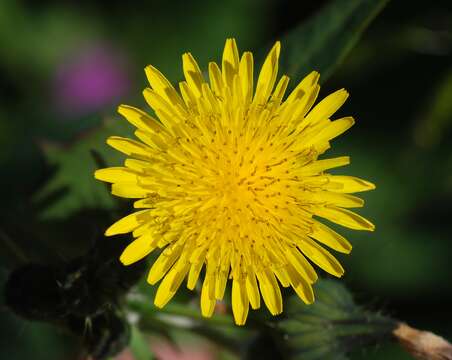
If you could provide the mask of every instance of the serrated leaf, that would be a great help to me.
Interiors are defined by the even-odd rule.
[[[316,301],[311,305],[306,305],[294,296],[287,301],[285,313],[286,318],[278,322],[277,327],[282,331],[285,344],[289,347],[290,359],[316,360],[345,360],[350,352],[367,344],[372,344],[377,340],[390,335],[395,326],[394,321],[379,314],[370,312],[355,304],[349,291],[339,282],[331,280],[320,280],[316,286]]]
[[[294,79],[300,79],[311,71],[316,70],[320,72],[323,81],[331,75],[335,68],[345,57],[355,45],[364,31],[370,23],[383,8],[389,0],[335,0],[330,3],[311,19],[295,28],[281,39],[284,46],[284,54],[281,58],[281,72]]]
[[[109,148],[105,143],[106,139],[112,135],[127,136],[131,134],[131,128],[125,120],[119,118],[105,121],[101,127],[97,128],[82,136],[71,144],[67,146],[48,143],[41,143],[42,149],[50,165],[56,166],[57,170],[54,176],[37,195],[36,200],[40,201],[63,188],[68,190],[48,206],[41,212],[41,217],[46,219],[55,218],[61,218],[69,215],[84,207],[100,209],[108,209],[113,207],[115,200],[101,183],[94,179],[93,173],[97,167],[90,150],[96,150],[107,164],[119,164],[124,159],[120,153]]]

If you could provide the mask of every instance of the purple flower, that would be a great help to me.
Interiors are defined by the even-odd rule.
[[[54,84],[54,94],[57,110],[68,116],[81,115],[98,111],[109,105],[113,104],[119,98],[123,96],[128,91],[130,83],[126,70],[127,64],[122,53],[108,46],[102,45],[80,47],[71,54],[59,65],[55,75]]]

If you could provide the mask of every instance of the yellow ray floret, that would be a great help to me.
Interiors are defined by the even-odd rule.
[[[179,83],[179,92],[155,67],[149,66],[144,70],[151,86],[142,93],[158,119],[132,106],[121,105],[117,111],[136,127],[136,140],[112,136],[106,142],[129,157],[122,166],[96,170],[95,178],[112,184],[112,193],[118,196],[137,199],[134,204],[138,211],[121,219],[106,230],[107,236],[132,232],[135,240],[125,248],[120,260],[125,266],[140,260],[158,248],[161,253],[149,271],[148,282],[153,285],[160,282],[154,301],[156,306],[163,307],[175,294],[186,278],[188,289],[194,289],[202,272],[200,304],[202,314],[208,318],[213,314],[216,302],[223,298],[227,284],[231,279],[232,311],[237,325],[245,324],[250,307],[259,309],[262,300],[273,315],[282,313],[283,304],[280,286],[292,287],[301,300],[308,304],[314,301],[313,285],[318,277],[311,263],[340,278],[345,271],[336,259],[323,245],[342,253],[350,253],[352,246],[346,239],[322,223],[319,217],[355,230],[374,230],[374,224],[348,209],[363,207],[363,200],[350,194],[375,189],[373,184],[355,177],[327,174],[328,170],[349,164],[348,156],[318,159],[330,146],[330,141],[350,128],[354,123],[352,116],[334,120],[330,119],[347,99],[349,93],[342,88],[314,105],[319,92],[319,73],[313,72],[305,77],[285,99],[284,95],[290,80],[286,75],[277,80],[280,43],[274,45],[263,64],[254,87],[252,53],[246,52],[240,57],[235,40],[227,39],[221,64],[209,63],[207,80],[192,54],[186,53],[182,57],[185,80]]]

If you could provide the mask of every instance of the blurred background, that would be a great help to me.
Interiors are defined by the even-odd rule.
[[[61,261],[86,252],[102,223],[108,224],[111,218],[104,212],[114,207],[113,199],[91,176],[95,166],[88,151],[94,148],[103,154],[111,166],[121,158],[107,149],[103,142],[112,129],[122,135],[116,108],[121,102],[147,109],[140,92],[146,85],[143,68],[152,63],[174,82],[182,78],[181,53],[191,51],[205,70],[209,60],[219,60],[226,37],[236,37],[240,50],[265,51],[272,42],[317,12],[327,1],[240,1],[139,1],[126,4],[122,1],[54,1],[1,0],[0,5],[0,146],[1,184],[0,247],[2,283],[21,259],[43,263]],[[452,6],[449,0],[427,1],[391,1],[370,26],[352,51],[322,86],[321,96],[344,86],[352,95],[338,116],[353,115],[358,121],[351,131],[336,141],[329,155],[351,155],[352,163],[346,172],[377,183],[377,190],[364,195],[366,206],[361,213],[377,224],[376,233],[345,233],[355,247],[351,256],[339,256],[347,271],[344,281],[359,302],[416,326],[452,338],[452,291],[450,265],[452,245]],[[0,315],[0,359],[75,359],[76,341],[53,326],[22,320],[4,308]],[[396,345],[384,344],[355,354],[352,359],[411,359]],[[227,357],[211,344],[188,338],[189,348],[183,359],[219,359]],[[155,338],[152,343],[161,359],[176,359],[166,344]],[[129,359],[127,352],[121,359]]]

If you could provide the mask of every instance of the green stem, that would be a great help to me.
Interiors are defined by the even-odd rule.
[[[164,307],[162,309],[158,309],[148,301],[144,301],[137,299],[128,299],[128,305],[130,309],[137,311],[142,314],[159,312],[165,314],[178,316],[182,316],[197,320],[203,322],[209,322],[209,324],[213,324],[225,326],[234,326],[233,320],[228,316],[217,314],[208,319],[202,316],[199,311],[188,306],[174,303],[172,304],[168,304]]]
[[[139,323],[139,327],[144,331],[158,332],[159,327],[164,328],[168,326],[168,322],[162,317],[156,317],[155,314],[160,313],[177,316],[181,316],[196,320],[190,328],[190,331],[204,337],[230,351],[232,354],[239,355],[241,350],[240,344],[244,337],[251,331],[259,327],[254,321],[251,327],[244,327],[238,328],[230,316],[222,315],[215,315],[210,318],[206,318],[201,315],[198,309],[194,309],[189,306],[175,303],[166,305],[163,309],[156,308],[152,303],[139,299],[129,299],[128,304],[129,308],[140,313],[142,317]],[[234,329],[233,333],[230,332],[232,326]]]

